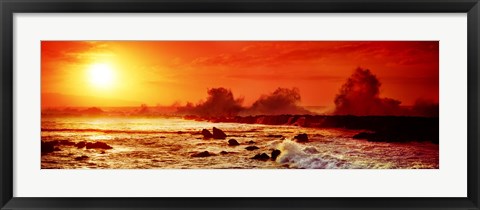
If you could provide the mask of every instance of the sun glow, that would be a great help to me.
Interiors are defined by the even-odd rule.
[[[90,66],[88,73],[88,79],[91,84],[96,87],[105,88],[111,87],[113,83],[114,79],[114,72],[111,66],[107,64],[102,63],[98,63]]]

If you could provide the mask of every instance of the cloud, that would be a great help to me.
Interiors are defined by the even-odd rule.
[[[242,67],[276,66],[285,64],[289,62],[310,60],[314,59],[319,60],[327,49],[319,49],[318,47],[308,44],[311,42],[290,42],[286,41],[284,42],[256,42],[243,48],[239,51],[233,53],[216,55],[217,56],[201,57],[193,60],[192,65],[203,66],[219,66]]]
[[[227,77],[237,79],[241,79],[258,80],[262,81],[271,80],[284,80],[288,81],[297,80],[302,80],[327,81],[339,81],[343,79],[343,78],[339,76],[319,75],[302,75],[296,74],[292,75],[274,74],[275,73],[269,74],[249,74],[243,73],[245,74],[232,74],[227,76]]]
[[[190,64],[194,66],[217,66],[240,67],[278,66],[296,62],[313,62],[331,58],[338,59],[347,59],[360,61],[375,58],[379,60],[386,60],[387,64],[391,66],[400,65],[415,65],[430,64],[438,60],[438,41],[343,41],[339,42],[331,41],[273,41],[271,42],[253,42],[249,45],[235,52],[206,57],[201,57],[194,59]]]
[[[96,42],[86,41],[42,41],[41,45],[42,47],[42,62],[50,61],[57,62],[81,62],[88,61],[94,58],[109,57],[114,56],[108,49],[108,45],[104,43],[100,44]]]

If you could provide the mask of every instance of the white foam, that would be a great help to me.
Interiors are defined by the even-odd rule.
[[[282,152],[276,160],[278,163],[287,164],[291,167],[294,168],[319,169],[351,168],[348,163],[347,165],[344,161],[336,159],[328,155],[323,154],[319,154],[317,149],[312,146],[305,146],[301,144],[295,142],[289,139],[287,139],[280,143],[277,148]]]

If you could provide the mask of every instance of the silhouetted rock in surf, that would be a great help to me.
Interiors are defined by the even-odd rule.
[[[86,146],[86,142],[82,141],[83,142],[79,142],[75,144],[75,148],[76,147],[79,149],[81,149],[85,147]]]
[[[213,138],[216,139],[225,139],[227,136],[223,131],[215,127],[213,127]]]
[[[224,155],[230,153],[226,151],[221,151],[220,154]]]
[[[373,133],[371,132],[361,132],[357,134],[352,137],[352,138],[357,139],[367,139],[376,134]]]
[[[88,156],[82,155],[84,156],[75,157],[75,159],[76,161],[80,161],[85,160],[89,158]]]
[[[408,141],[408,139],[403,139],[400,136],[396,135],[390,135],[378,133],[361,132],[353,136],[352,138],[357,139],[363,139],[374,142],[395,142]],[[414,139],[409,139],[411,141]]]
[[[46,142],[42,141],[41,144],[41,153],[48,154],[46,153],[51,153],[55,151],[60,151],[59,149],[55,147],[55,142]]]
[[[87,149],[111,149],[114,147],[109,146],[109,145],[103,142],[96,142],[94,143],[87,143],[86,146]]]
[[[271,160],[275,161],[277,157],[281,154],[281,151],[276,149],[272,151],[271,156]]]
[[[282,138],[285,136],[281,135],[270,134],[268,135],[267,136],[267,137],[276,138]]]
[[[308,135],[304,133],[303,134],[299,134],[294,137],[294,139],[298,142],[308,142]]]
[[[67,140],[55,140],[50,142],[54,144],[57,146],[71,146],[75,145],[75,143]]]
[[[297,126],[305,127],[307,124],[306,120],[307,121],[306,117],[301,117],[297,119],[292,125]]]
[[[228,140],[229,147],[230,146],[236,146],[240,145],[235,139],[232,139]]]
[[[203,129],[202,132],[201,132],[204,138],[204,139],[208,139],[213,138],[212,132],[211,134],[210,131],[206,130],[208,129]]]
[[[248,142],[246,143],[250,144],[255,144],[255,142],[251,140]]]
[[[259,147],[255,146],[249,146],[245,148],[246,150],[251,151],[259,149]]]
[[[383,137],[388,137],[388,142],[393,140],[397,142],[407,141],[429,141],[433,143],[438,143],[439,137],[439,117],[396,116],[363,116],[341,115],[330,116],[322,115],[258,115],[256,116],[239,116],[224,118],[200,118],[197,120],[203,120],[219,122],[232,122],[252,124],[283,125],[295,125],[303,127],[318,128],[335,128],[359,130],[364,130],[370,132],[375,133],[374,137],[365,138],[373,141],[382,141]]]
[[[318,153],[318,150],[314,147],[307,147],[303,149],[304,152],[308,154],[314,154]]]
[[[202,152],[191,155],[191,157],[208,157],[212,155],[213,154],[211,154],[207,151],[203,151],[205,152]]]
[[[261,153],[263,154],[258,154],[253,157],[252,159],[264,161],[268,160],[271,158],[265,153]]]
[[[71,146],[75,145],[75,143],[67,140],[55,140],[51,141],[47,141],[49,142],[43,141],[41,143],[41,153],[47,154],[55,151],[61,151],[60,146]]]
[[[432,141],[431,138],[424,133],[405,132],[391,131],[381,131],[379,132],[361,132],[353,136],[352,138],[357,139],[364,139],[368,141],[375,142],[405,142],[420,141],[418,142],[425,141],[430,141],[433,143],[437,143],[438,145],[438,140],[436,141]]]

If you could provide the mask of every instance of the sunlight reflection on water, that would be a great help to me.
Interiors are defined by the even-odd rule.
[[[248,124],[200,122],[174,118],[98,118],[65,117],[61,118],[42,117],[42,141],[65,140],[77,143],[83,141],[104,141],[114,148],[110,150],[86,149],[79,149],[74,146],[60,146],[61,151],[56,151],[42,156],[42,168],[120,168],[124,169],[153,168],[438,168],[438,145],[426,142],[398,143],[370,142],[350,138],[359,131],[339,129],[306,128],[291,126],[279,126]],[[204,128],[211,130],[213,126],[222,129],[228,136],[226,140],[204,140],[200,132]],[[273,149],[279,149],[283,152],[276,161],[262,161],[250,159],[255,155],[261,153],[271,154]],[[301,144],[290,140],[298,133],[307,133],[311,142]],[[201,158],[195,158],[190,155],[204,151],[208,151],[213,156]],[[241,145],[233,147],[228,145],[227,141],[232,138],[237,140]],[[249,141],[253,141],[258,150],[249,151],[244,148],[250,146]],[[221,154],[223,150],[226,154]]]

